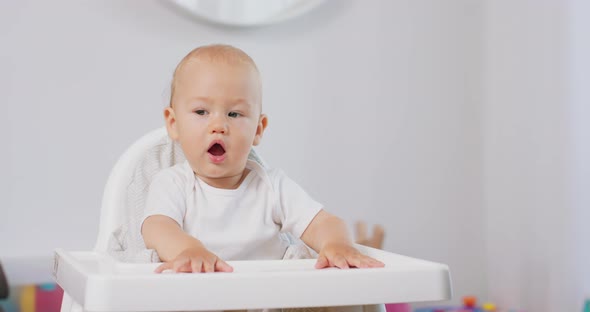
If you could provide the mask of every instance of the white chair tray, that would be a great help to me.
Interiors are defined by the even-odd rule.
[[[235,271],[231,273],[153,273],[158,263],[135,264],[119,262],[104,253],[94,252],[68,252],[60,249],[56,249],[53,274],[56,281],[72,299],[86,311],[195,311],[332,306],[448,300],[452,294],[450,273],[447,265],[412,258],[358,245],[361,251],[385,263],[385,268],[355,269],[344,270],[333,268],[319,270],[314,268],[315,259],[290,260],[228,261]]]

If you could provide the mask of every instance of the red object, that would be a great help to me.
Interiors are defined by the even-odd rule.
[[[467,296],[463,297],[463,303],[465,307],[471,308],[475,308],[477,300],[475,296]]]
[[[399,303],[395,304],[385,304],[386,311],[389,312],[411,312],[411,308],[409,304],[405,303]]]
[[[57,285],[53,287],[49,287],[47,284],[42,286],[36,286],[35,293],[35,312],[60,312],[63,295],[63,289]]]

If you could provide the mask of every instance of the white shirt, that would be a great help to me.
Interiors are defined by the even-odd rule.
[[[195,175],[187,161],[164,170],[155,175],[150,185],[146,202],[145,214],[143,220],[152,215],[165,215],[176,221],[184,231],[201,241],[208,250],[225,260],[246,260],[281,259],[289,243],[282,234],[290,233],[295,237],[299,238],[318,212],[322,209],[322,205],[312,199],[304,190],[281,171],[276,169],[265,169],[255,162],[248,160],[246,167],[251,170],[237,189],[221,189],[210,186]]]

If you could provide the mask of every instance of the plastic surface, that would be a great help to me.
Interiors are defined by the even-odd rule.
[[[162,127],[150,132],[143,136],[127,149],[125,153],[120,157],[112,170],[106,184],[102,200],[102,206],[99,225],[99,232],[94,250],[103,251],[108,250],[108,243],[110,236],[124,221],[127,209],[125,205],[127,196],[127,188],[132,179],[135,167],[140,159],[144,156],[146,152],[167,135],[166,128]]]
[[[189,311],[334,306],[386,303],[450,300],[452,291],[448,266],[357,245],[361,251],[384,262],[386,266],[382,268],[341,270],[337,269],[314,270],[315,259],[294,260],[228,261],[234,268],[234,273],[213,273],[201,274],[179,273],[152,273],[158,263],[134,264],[118,262],[103,253],[95,252],[68,252],[56,249],[53,275],[57,282],[72,299],[86,311]]]

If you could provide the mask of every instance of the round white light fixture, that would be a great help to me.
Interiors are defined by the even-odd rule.
[[[218,24],[240,27],[258,26],[271,24],[281,22],[303,14],[320,5],[325,0],[174,0],[171,2],[184,11],[196,17],[206,21]]]

